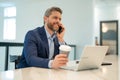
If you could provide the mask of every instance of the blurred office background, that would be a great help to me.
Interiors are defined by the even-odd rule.
[[[23,43],[24,39],[24,37],[27,31],[43,25],[43,16],[46,9],[52,6],[56,6],[60,7],[63,11],[62,19],[62,23],[65,25],[66,31],[64,39],[68,44],[75,45],[76,47],[76,49],[73,48],[73,51],[71,53],[70,58],[71,56],[71,60],[74,59],[79,59],[80,56],[85,45],[95,45],[95,38],[96,36],[98,40],[98,44],[100,44],[100,21],[118,20],[118,24],[120,23],[120,1],[118,0],[21,0],[0,0],[0,42],[10,42]],[[6,51],[5,47],[0,47],[0,71],[4,71],[5,69],[5,51]],[[9,55],[21,55],[23,47],[10,47],[9,50]],[[14,63],[10,63],[10,58],[8,55],[8,69],[14,69]],[[77,50],[76,51],[76,55],[74,56],[75,52],[74,50]],[[119,47],[118,49],[118,53],[120,53]],[[118,43],[119,41],[120,40],[118,36]],[[120,29],[118,25],[118,30]]]

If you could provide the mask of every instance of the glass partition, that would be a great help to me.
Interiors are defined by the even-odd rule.
[[[100,24],[100,45],[104,45],[109,46],[109,50],[108,50],[107,54],[117,54],[118,56],[118,21],[116,20],[114,21],[101,21]]]

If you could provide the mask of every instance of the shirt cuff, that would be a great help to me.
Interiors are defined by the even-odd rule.
[[[48,64],[48,67],[51,68],[52,68],[52,64],[53,60],[50,60]]]
[[[64,42],[59,42],[60,45],[66,45],[66,43]]]

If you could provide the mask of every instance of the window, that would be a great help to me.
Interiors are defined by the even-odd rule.
[[[4,31],[3,35],[3,39],[6,40],[15,40],[16,38],[16,7],[7,7],[5,8],[4,9],[4,26],[3,30],[4,28],[3,33]]]

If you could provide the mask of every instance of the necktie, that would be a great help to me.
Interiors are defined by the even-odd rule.
[[[49,59],[52,59],[54,54],[54,42],[52,37],[50,37],[49,40],[50,40],[49,49]]]

